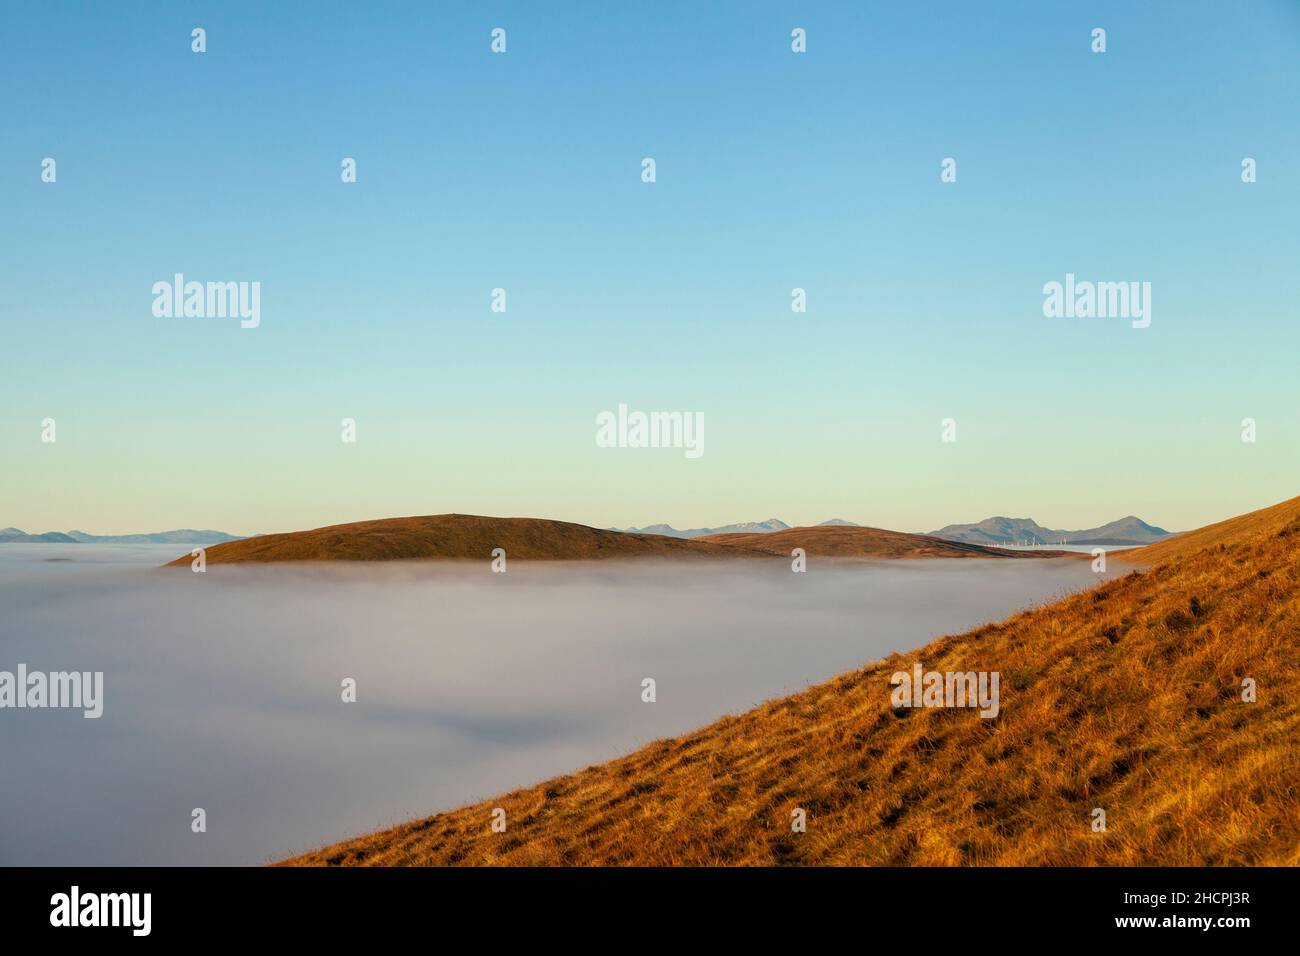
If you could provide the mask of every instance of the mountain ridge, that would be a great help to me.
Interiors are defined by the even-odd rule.
[[[748,548],[788,556],[798,547],[809,557],[847,558],[1000,558],[1023,559],[1063,557],[1068,553],[1049,550],[1015,550],[857,525],[823,523],[815,526],[789,528],[781,531],[754,533],[723,533],[701,537],[694,540]]]
[[[239,540],[244,538],[213,530],[178,529],[163,532],[116,535],[95,535],[79,530],[30,534],[13,527],[0,530],[0,543],[104,543],[137,544],[149,543],[166,544],[194,544],[207,545]]]
[[[785,530],[791,526],[777,518],[771,518],[764,521],[739,522],[714,528],[700,528],[679,530],[666,523],[658,523],[639,528],[633,527],[624,529],[616,528],[606,529],[624,533],[660,535],[670,537],[690,539],[720,533],[739,533],[764,532]]]
[[[1045,528],[1030,518],[1014,518],[995,516],[976,523],[948,525],[929,534],[947,540],[996,546],[1039,545],[1088,545],[1135,546],[1149,544],[1173,536],[1173,532],[1151,525],[1134,515],[1129,515],[1098,527],[1073,531]]]

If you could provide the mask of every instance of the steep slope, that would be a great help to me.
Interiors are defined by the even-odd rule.
[[[504,548],[509,559],[536,560],[574,560],[652,557],[752,557],[765,555],[748,549],[660,536],[607,531],[567,522],[529,518],[505,518],[450,514],[357,522],[292,533],[272,534],[220,544],[206,549],[206,564],[296,561],[360,561],[438,559],[489,560],[494,548]],[[169,566],[188,566],[192,559],[188,554],[170,562]]]
[[[793,548],[802,547],[809,556],[846,558],[855,557],[886,558],[984,557],[1017,558],[1042,558],[1062,556],[1062,552],[1042,551],[1017,551],[939,539],[934,537],[867,527],[838,525],[818,525],[757,534],[734,533],[709,535],[695,540],[767,551],[788,556]]]
[[[1300,499],[1152,547],[1176,549],[1160,564],[1058,602],[876,664],[675,739],[656,742],[629,756],[460,809],[331,846],[288,862],[292,864],[768,864],[1197,865],[1300,864]],[[893,709],[889,676],[918,662],[936,671],[999,671],[1002,710],[990,721],[965,708]],[[1258,681],[1257,702],[1242,701],[1243,678]],[[793,809],[807,812],[807,832],[791,832]],[[507,811],[507,832],[490,829],[495,807]],[[1106,811],[1106,832],[1091,829],[1096,807]]]
[[[1257,539],[1264,539],[1285,529],[1300,518],[1300,496],[1272,506],[1232,518],[1116,555],[1117,559],[1133,563],[1150,565],[1177,557],[1184,557],[1207,548],[1227,548]]]

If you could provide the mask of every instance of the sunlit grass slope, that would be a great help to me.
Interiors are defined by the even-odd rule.
[[[881,662],[616,760],[449,812],[328,847],[288,862],[299,864],[597,864],[1148,865],[1300,864],[1300,498],[1144,549],[1154,565],[1058,602]],[[1001,713],[991,721],[968,709],[892,709],[890,675],[920,660],[927,670],[1001,672]],[[807,811],[807,832],[791,832],[793,809]],[[492,810],[506,810],[507,831],[492,832]],[[1106,811],[1106,832],[1093,832],[1093,809]],[[1246,677],[1257,682],[1256,702],[1241,699]]]

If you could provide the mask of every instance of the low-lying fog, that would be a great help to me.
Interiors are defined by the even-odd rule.
[[[839,565],[810,558],[807,573],[793,574],[787,562],[677,565],[511,563],[505,575],[481,565],[212,566],[203,574],[153,567],[180,554],[176,546],[0,544],[0,671],[104,671],[103,716],[85,720],[80,710],[0,710],[0,864],[255,864],[589,766],[880,658],[1098,582],[1086,559],[898,561]],[[191,810],[206,810],[207,833],[191,833]],[[657,703],[643,703],[641,681],[657,681]],[[341,701],[343,679],[356,679],[357,702]]]

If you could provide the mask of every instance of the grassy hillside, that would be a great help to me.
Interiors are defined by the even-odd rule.
[[[1225,546],[1244,542],[1260,536],[1266,537],[1271,533],[1283,528],[1300,516],[1300,498],[1294,498],[1276,505],[1232,518],[1152,544],[1118,553],[1116,557],[1125,561],[1149,565],[1173,558],[1185,556],[1209,547]]]
[[[809,556],[830,557],[913,558],[967,558],[971,557],[1040,558],[1061,557],[1066,552],[1048,551],[1021,551],[942,539],[931,536],[864,527],[826,526],[812,526],[765,533],[721,533],[699,537],[694,540],[749,548],[787,555],[796,547],[803,547]]]
[[[1079,595],[878,663],[675,739],[656,742],[629,756],[462,808],[309,853],[292,864],[800,864],[1151,865],[1300,864],[1300,505],[1299,499],[1146,549],[1163,561]],[[889,676],[919,660],[927,670],[997,670],[1002,676],[1001,713],[990,721],[967,709],[891,709]],[[507,810],[508,831],[494,834],[489,824],[495,806]],[[791,810],[807,810],[807,833],[791,833]],[[1242,678],[1257,681],[1257,702],[1241,700]],[[1106,833],[1091,830],[1092,809],[1106,810]]]

